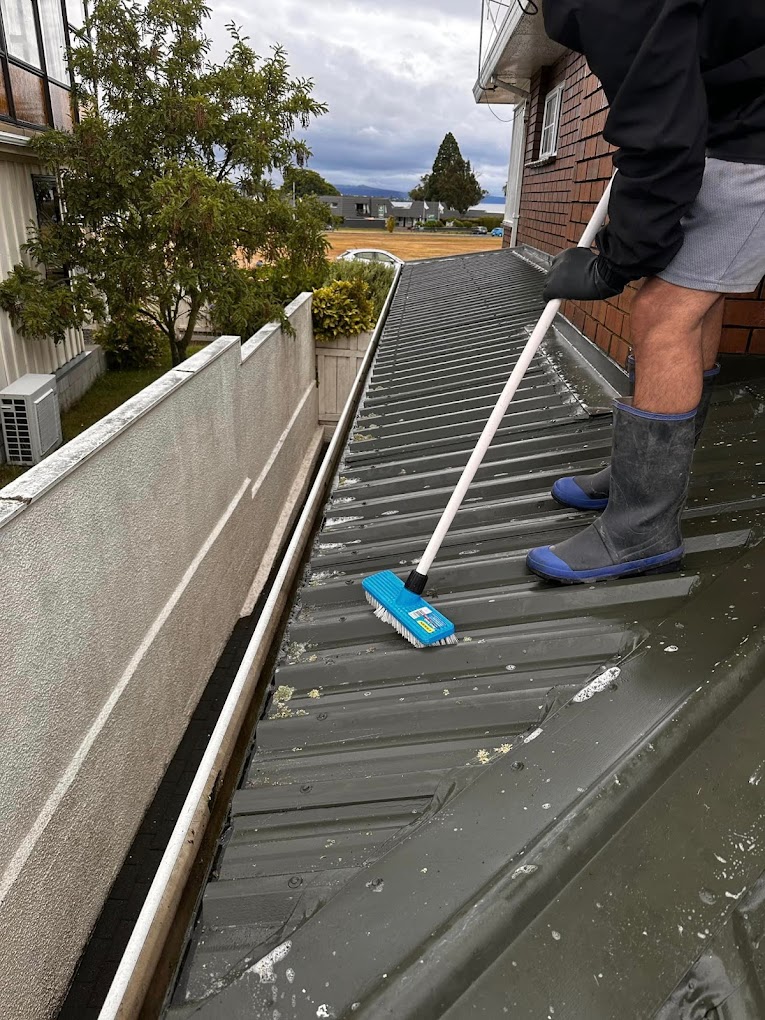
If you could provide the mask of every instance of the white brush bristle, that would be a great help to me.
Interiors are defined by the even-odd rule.
[[[376,599],[370,593],[365,592],[367,600],[375,608],[375,616],[383,622],[389,625],[416,648],[421,649],[438,645],[452,645],[457,643],[457,639],[456,635],[452,635],[431,645],[427,646],[417,638],[392,614]]]

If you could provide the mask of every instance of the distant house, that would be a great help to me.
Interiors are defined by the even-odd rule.
[[[437,202],[430,202],[394,199],[385,197],[354,195],[318,196],[330,209],[333,215],[343,217],[345,226],[383,229],[389,216],[393,216],[397,227],[410,228],[420,222],[431,220],[461,218],[460,213]]]
[[[473,90],[478,103],[505,104],[514,109],[505,216],[505,246],[524,245],[531,257],[543,264],[562,249],[576,243],[612,173],[612,148],[601,136],[609,108],[600,83],[581,56],[549,40],[545,34],[542,16],[524,12],[519,4],[505,7],[481,55],[480,76]],[[576,328],[624,365],[630,346],[630,309],[635,291],[634,285],[609,302],[564,302],[563,312]],[[735,295],[727,300],[721,352],[765,354],[765,281],[751,295]]]
[[[30,222],[42,225],[61,216],[56,180],[28,152],[29,139],[45,128],[71,129],[73,121],[72,84],[66,58],[70,30],[83,24],[82,0],[29,0],[25,3],[0,3],[0,217],[0,279],[4,279],[15,264],[24,259],[21,248],[26,241]],[[55,373],[60,376],[62,394],[75,390],[75,378],[80,372],[93,373],[85,350],[81,330],[69,330],[63,343],[27,341],[14,330],[6,313],[0,310],[0,390],[27,373]]]

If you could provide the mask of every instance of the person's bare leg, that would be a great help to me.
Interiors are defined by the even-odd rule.
[[[719,295],[716,302],[705,315],[702,325],[702,360],[704,372],[712,369],[715,365],[720,345],[725,303],[724,295]]]
[[[632,340],[636,366],[634,405],[643,410],[661,414],[685,413],[696,408],[701,398],[703,365],[702,354],[702,341],[706,316],[719,302],[720,295],[678,287],[653,277],[645,283],[634,301],[631,318]],[[723,314],[715,309],[715,316],[708,325],[708,335],[711,347],[717,315]]]

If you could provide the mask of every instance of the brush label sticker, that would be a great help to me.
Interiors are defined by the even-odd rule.
[[[414,619],[423,630],[429,634],[433,634],[444,625],[444,618],[430,607],[424,606],[410,612],[409,616]]]

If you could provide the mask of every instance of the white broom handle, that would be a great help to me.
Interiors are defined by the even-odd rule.
[[[533,358],[560,308],[561,299],[548,302],[515,367],[507,382],[449,501],[430,541],[417,567],[417,573],[426,576],[465,497],[473,479]],[[577,246],[590,248],[606,218],[613,178],[612,177]]]

